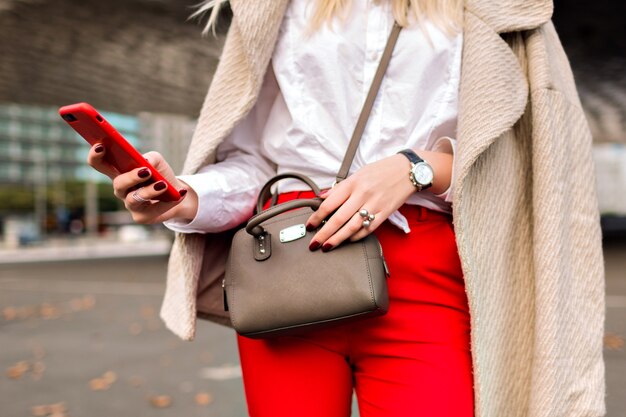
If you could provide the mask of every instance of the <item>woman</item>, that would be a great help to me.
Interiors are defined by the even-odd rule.
[[[250,415],[348,416],[351,390],[355,387],[362,416],[604,416],[604,381],[602,357],[603,291],[602,256],[588,133],[566,59],[550,21],[552,6],[549,0],[467,0],[463,2],[409,1],[359,1],[334,9],[331,2],[320,1],[312,11],[303,0],[260,2],[231,1],[233,19],[220,63],[204,104],[183,175],[176,179],[161,156],[148,153],[148,159],[187,195],[178,204],[147,202],[163,190],[160,184],[128,192],[152,174],[143,170],[114,176],[114,191],[140,223],[164,222],[179,232],[172,253],[162,315],[169,328],[183,338],[192,339],[196,312],[224,324],[219,284],[225,254],[225,231],[250,216],[255,193],[265,178],[291,168],[313,176],[323,188],[330,186],[360,104],[372,72],[394,18],[404,26],[349,179],[328,191],[321,209],[308,220],[314,229],[325,215],[339,209],[311,240],[311,250],[330,250],[346,239],[358,239],[374,231],[382,242],[391,272],[389,313],[382,317],[299,336],[262,342],[238,338]],[[430,189],[409,174],[412,165],[405,154],[396,153],[408,148],[430,163],[434,175]],[[103,148],[93,148],[89,164],[106,173]],[[292,183],[281,188],[283,200],[302,195]],[[365,207],[376,219],[366,228],[357,212]]]

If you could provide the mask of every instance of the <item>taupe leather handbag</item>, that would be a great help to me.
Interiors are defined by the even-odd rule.
[[[277,176],[268,181],[261,190],[257,203],[257,214],[250,219],[245,228],[238,231],[234,236],[223,282],[225,307],[230,313],[232,325],[239,334],[253,338],[260,338],[299,332],[304,329],[323,326],[386,313],[388,306],[387,280],[388,272],[379,241],[373,233],[358,242],[346,242],[326,253],[309,250],[308,245],[316,231],[307,231],[305,225],[308,218],[321,204],[320,191],[316,184],[306,176],[295,173],[285,173]],[[391,33],[337,177],[337,183],[346,178],[401,28],[396,22]],[[304,182],[315,192],[316,198],[294,200],[263,209],[264,204],[271,198],[276,201],[271,191],[272,185],[285,178],[294,178]]]

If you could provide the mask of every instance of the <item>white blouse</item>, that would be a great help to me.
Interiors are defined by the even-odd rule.
[[[258,192],[264,183],[276,173],[295,171],[309,176],[322,188],[329,188],[334,181],[393,24],[393,18],[388,2],[377,3],[371,0],[354,0],[351,12],[345,19],[335,18],[331,28],[326,25],[312,33],[307,32],[312,12],[312,1],[292,0],[289,5],[282,23],[274,53],[256,105],[217,149],[217,163],[205,167],[194,175],[180,176],[199,196],[197,217],[190,222],[171,220],[164,224],[173,231],[206,233],[223,231],[241,224],[252,215]],[[457,103],[461,61],[462,33],[450,36],[428,21],[402,29],[350,172],[407,148],[454,153],[457,118]],[[435,195],[426,190],[412,195],[407,202],[443,212],[451,212],[452,185],[444,194]],[[300,182],[286,180],[280,183],[280,192],[307,189]],[[398,211],[388,219],[408,233],[407,221]]]

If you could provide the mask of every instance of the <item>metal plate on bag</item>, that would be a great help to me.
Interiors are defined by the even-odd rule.
[[[279,237],[281,243],[285,243],[297,240],[304,237],[306,234],[306,228],[304,224],[299,224],[297,225],[291,226],[280,231]]]

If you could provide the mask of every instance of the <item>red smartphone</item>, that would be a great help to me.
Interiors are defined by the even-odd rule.
[[[178,201],[181,197],[178,191],[167,181],[163,177],[130,143],[89,104],[85,103],[77,103],[59,108],[59,115],[92,146],[99,143],[105,147],[106,153],[104,159],[122,173],[141,167],[149,168],[152,175],[150,179],[139,186],[144,186],[159,181],[164,181],[167,185],[167,190],[156,199],[163,201]]]

